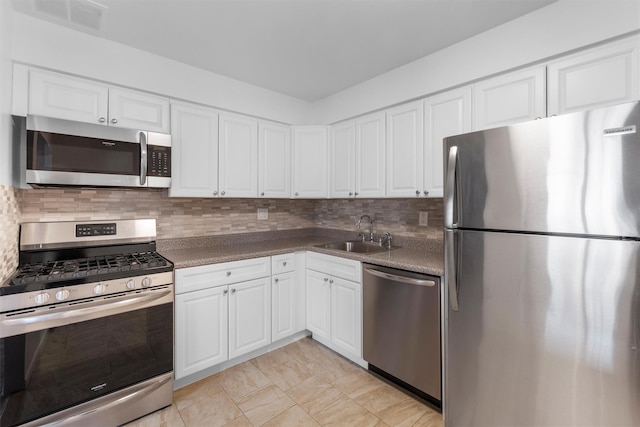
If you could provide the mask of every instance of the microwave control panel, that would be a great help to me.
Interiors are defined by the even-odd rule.
[[[147,174],[148,176],[163,177],[171,177],[171,147],[157,146],[148,145],[148,157]]]

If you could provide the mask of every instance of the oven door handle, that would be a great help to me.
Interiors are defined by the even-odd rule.
[[[11,314],[13,313],[4,314],[0,321],[0,338],[18,335],[104,317],[173,302],[173,285],[149,290],[139,293],[105,297],[98,300],[89,300],[83,303],[66,304],[58,307],[42,307],[22,313]]]

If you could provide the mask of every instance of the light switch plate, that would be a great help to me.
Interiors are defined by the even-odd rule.
[[[420,211],[419,214],[419,225],[422,226],[428,226],[428,211]]]
[[[266,208],[258,208],[257,211],[257,219],[260,220],[268,220],[268,209]]]

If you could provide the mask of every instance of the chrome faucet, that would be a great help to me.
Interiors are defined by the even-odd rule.
[[[369,222],[369,241],[373,242],[374,240],[374,236],[373,227],[374,221],[370,216],[365,214],[361,216],[358,222],[357,227],[360,231],[361,227],[362,220],[366,218]],[[363,234],[363,242],[365,238]]]

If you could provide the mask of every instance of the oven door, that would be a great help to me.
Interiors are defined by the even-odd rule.
[[[0,322],[0,393],[0,427],[12,426],[32,421],[104,396],[172,371],[173,365],[173,287],[167,286],[159,289],[73,303],[57,306],[44,307],[22,313],[4,313]]]

